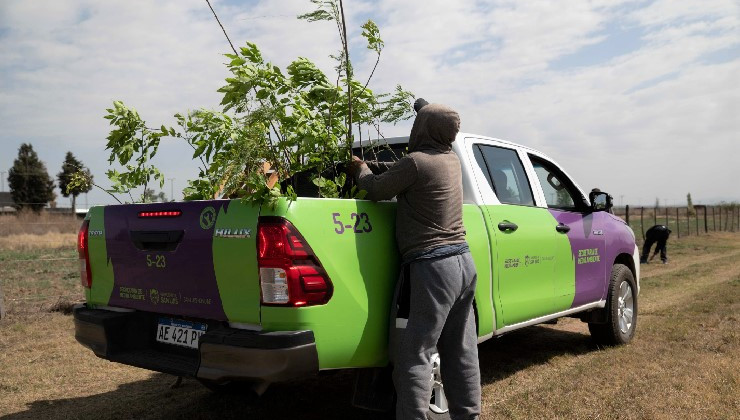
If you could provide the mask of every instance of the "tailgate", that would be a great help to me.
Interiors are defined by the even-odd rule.
[[[108,206],[91,210],[89,239],[93,283],[87,297],[89,303],[141,310],[158,313],[253,324],[260,324],[260,293],[256,254],[256,237],[259,207],[243,204],[237,200],[200,201]]]

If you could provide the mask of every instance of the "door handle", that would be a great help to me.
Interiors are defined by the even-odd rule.
[[[503,221],[498,224],[498,229],[503,232],[507,232],[508,231],[513,232],[517,230],[518,226],[514,223],[509,222],[507,221]]]
[[[567,225],[561,223],[556,226],[556,230],[561,233],[565,233],[569,232],[571,228]]]

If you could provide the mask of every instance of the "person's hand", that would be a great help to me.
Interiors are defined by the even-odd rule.
[[[347,167],[347,171],[349,175],[355,177],[360,173],[362,166],[366,165],[364,161],[356,156],[352,155],[352,161],[348,163]]]

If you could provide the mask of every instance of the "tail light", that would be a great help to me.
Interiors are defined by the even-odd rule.
[[[80,229],[78,235],[77,246],[79,257],[81,284],[86,288],[90,288],[92,283],[91,268],[89,258],[88,235],[89,225],[89,221],[85,219]]]
[[[331,282],[309,245],[291,223],[284,219],[276,217],[262,217],[258,226],[258,237],[257,241],[259,270],[262,299],[262,304],[267,305],[298,307],[325,304],[330,299],[333,290]]]

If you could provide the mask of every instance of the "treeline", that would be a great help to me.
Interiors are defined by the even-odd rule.
[[[18,210],[29,210],[37,212],[47,206],[54,207],[57,196],[53,189],[58,186],[63,196],[71,198],[71,210],[74,214],[76,207],[76,199],[80,194],[89,192],[95,185],[90,171],[70,150],[66,153],[61,169],[57,174],[55,180],[49,175],[45,163],[39,159],[38,155],[31,144],[22,143],[18,151],[18,155],[8,173],[8,182],[13,203],[13,207]],[[146,189],[143,194],[144,202],[169,201],[163,192],[157,193],[151,189]]]

